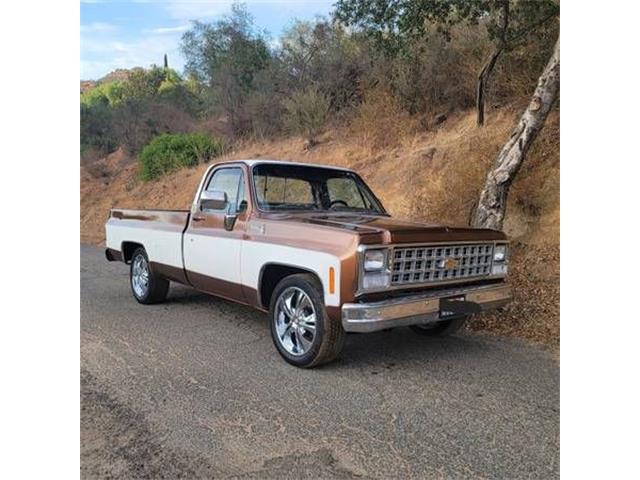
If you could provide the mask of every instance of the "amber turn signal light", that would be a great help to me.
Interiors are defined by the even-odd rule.
[[[335,291],[335,271],[333,267],[329,267],[329,293],[334,295]]]

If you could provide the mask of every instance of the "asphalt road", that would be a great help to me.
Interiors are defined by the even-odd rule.
[[[298,369],[283,362],[273,346],[264,314],[172,284],[167,303],[143,307],[130,296],[127,265],[106,262],[101,248],[81,245],[81,466],[83,478],[195,478],[199,477],[234,478],[553,478],[559,475],[559,365],[544,349],[514,340],[468,333],[448,339],[425,339],[404,328],[382,333],[349,336],[339,361],[313,370]]]

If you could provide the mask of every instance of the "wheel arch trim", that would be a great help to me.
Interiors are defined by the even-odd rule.
[[[142,243],[135,241],[123,241],[121,244],[121,250],[122,261],[127,264],[132,260],[133,254],[137,248],[142,248],[147,251],[146,247]]]
[[[298,273],[307,273],[313,275],[319,283],[322,289],[322,296],[324,300],[324,286],[320,275],[315,270],[295,264],[290,264],[283,262],[267,262],[261,266],[260,271],[258,276],[257,295],[258,306],[266,310],[269,310],[269,305],[264,305],[263,298],[263,288],[264,278],[263,280],[264,272],[270,267],[282,267],[300,271]],[[296,274],[297,273],[291,273],[290,275],[286,275],[284,278],[288,276]],[[275,289],[275,284],[272,288]]]

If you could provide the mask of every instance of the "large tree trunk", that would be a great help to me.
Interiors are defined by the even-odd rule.
[[[484,125],[485,104],[486,102],[485,97],[489,79],[497,61],[503,50],[502,48],[497,48],[492,54],[485,64],[484,64],[482,69],[478,76],[476,98],[477,120],[477,124],[480,126]]]
[[[473,226],[478,227],[497,229],[502,228],[506,207],[507,197],[509,189],[526,156],[527,152],[537,136],[558,96],[560,80],[560,44],[558,38],[553,53],[540,78],[532,99],[511,136],[500,152],[493,167],[487,176],[484,188],[482,191],[473,221]]]

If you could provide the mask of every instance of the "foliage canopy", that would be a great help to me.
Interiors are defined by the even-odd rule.
[[[209,87],[213,105],[220,105],[228,117],[233,129],[239,132],[246,131],[251,124],[244,109],[248,94],[252,89],[256,75],[267,66],[270,54],[264,35],[255,31],[251,17],[243,6],[234,3],[231,15],[211,24],[196,21],[192,23],[192,28],[183,35],[181,49],[186,59],[185,72],[190,76],[205,84]]]
[[[230,15],[212,23],[194,22],[183,36],[180,45],[186,59],[184,77],[168,66],[132,69],[111,81],[102,81],[81,95],[81,152],[91,151],[93,156],[108,153],[121,146],[136,156],[153,138],[166,133],[207,132],[217,137],[244,138],[248,136],[267,137],[294,133],[314,142],[328,121],[352,131],[352,125],[367,125],[367,137],[382,136],[373,143],[390,143],[384,128],[376,128],[369,120],[388,118],[391,111],[396,118],[411,118],[409,123],[429,129],[438,116],[475,105],[479,72],[491,53],[501,52],[490,83],[484,84],[493,107],[530,94],[557,38],[557,22],[547,20],[559,14],[554,0],[339,0],[331,17],[293,22],[275,42],[257,28],[244,7],[235,4]]]

